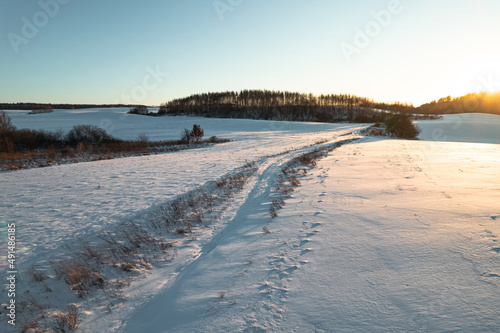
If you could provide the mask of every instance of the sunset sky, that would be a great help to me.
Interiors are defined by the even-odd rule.
[[[500,30],[500,2],[496,0],[420,0],[357,0],[343,1],[321,0],[169,0],[134,1],[130,0],[57,0],[26,1],[5,0],[0,3],[0,58],[0,102],[87,103],[121,103],[157,105],[171,99],[201,92],[252,89],[284,90],[317,93],[350,93],[386,102],[398,101],[419,104],[449,95],[456,96],[475,91],[500,90],[500,46],[498,34]]]

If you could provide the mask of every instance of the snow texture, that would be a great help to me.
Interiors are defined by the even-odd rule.
[[[179,117],[152,118],[125,114],[126,110],[69,110],[40,115],[12,112],[14,124],[19,128],[68,129],[79,123],[101,124],[108,119],[114,136],[133,140],[139,133],[147,133],[152,140],[178,138],[181,129],[200,123],[206,134],[229,138],[236,141],[212,147],[160,155],[119,159],[0,173],[0,211],[3,222],[16,222],[22,250],[19,254],[21,268],[57,257],[60,248],[78,238],[91,238],[99,230],[111,229],[121,221],[135,217],[181,194],[217,178],[249,161],[258,161],[259,170],[242,192],[236,196],[220,220],[208,227],[195,230],[190,241],[181,244],[174,260],[135,280],[125,292],[126,302],[109,312],[87,304],[80,328],[82,332],[489,332],[500,331],[500,209],[498,205],[500,178],[499,117],[479,114],[446,116],[441,120],[418,122],[423,130],[420,142],[358,136],[364,125],[301,123]],[[309,146],[320,140],[329,139],[320,146],[351,138],[360,140],[338,147],[300,178],[301,185],[287,198],[276,219],[269,217],[269,204],[276,195],[274,186],[283,166],[292,158],[316,148]]]

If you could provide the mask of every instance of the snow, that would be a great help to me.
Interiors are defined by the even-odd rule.
[[[314,127],[309,123],[231,119],[203,118],[181,116],[171,117],[156,117],[128,114],[129,108],[112,108],[108,109],[57,110],[48,114],[28,115],[26,111],[6,111],[16,128],[41,129],[52,131],[61,130],[66,133],[75,125],[87,124],[99,126],[104,129],[110,134],[120,139],[133,140],[137,139],[138,134],[144,133],[152,140],[176,140],[180,138],[181,131],[185,128],[191,129],[194,124],[200,124],[205,131],[205,136],[227,137],[231,139],[246,139],[263,137],[281,140],[284,134],[293,134],[325,131],[339,126],[346,127],[346,123],[338,125],[316,123]]]
[[[370,140],[362,144],[342,147],[320,163],[320,168],[310,176],[310,183],[299,189],[300,195],[291,203],[300,213],[296,220],[297,225],[303,220],[320,224],[308,245],[311,249],[311,269],[298,271],[290,286],[290,313],[299,313],[306,328],[330,331],[333,327],[337,332],[356,331],[407,331],[440,332],[457,330],[470,332],[499,331],[498,319],[500,300],[498,295],[500,263],[496,249],[500,227],[493,217],[499,214],[498,203],[500,148],[496,146],[471,144],[439,143],[438,148],[424,156],[418,152],[425,148],[424,142],[384,141]],[[470,158],[469,153],[477,150],[484,159]],[[283,218],[294,218],[292,214]]]
[[[477,114],[465,113],[461,114],[444,115],[442,120],[437,121],[433,120],[425,120],[417,121],[422,130],[419,136],[420,140],[435,141],[465,142],[476,143],[487,143],[500,144],[500,137],[499,133],[500,119],[499,115],[475,113]]]
[[[124,114],[128,110],[114,111],[100,110],[55,111],[44,115],[52,118],[50,127],[43,121],[31,123],[33,115],[15,112],[25,117],[12,117],[14,125],[20,128],[45,128],[50,130],[69,129],[75,124],[99,123],[103,119],[115,116],[114,122],[124,115],[134,129],[116,129],[114,134],[125,133],[118,138],[135,138],[141,131],[153,137],[158,129],[148,127],[152,124],[168,128],[173,138],[177,138],[181,128],[190,127],[195,123],[201,124],[207,136],[214,134],[226,137],[236,141],[207,148],[157,155],[55,166],[47,168],[22,170],[0,174],[0,207],[3,217],[9,223],[18,222],[20,230],[20,245],[24,247],[24,256],[20,259],[22,265],[26,266],[36,260],[34,256],[43,258],[63,244],[107,228],[119,221],[139,211],[171,199],[210,180],[215,180],[227,172],[244,164],[246,160],[252,161],[267,155],[277,154],[287,150],[311,144],[318,140],[356,129],[360,125],[334,124],[314,124],[283,122],[279,123],[247,120],[229,120],[183,117],[165,117],[159,118]],[[74,115],[88,114],[88,118],[68,121]],[[339,131],[335,135],[330,131]]]
[[[175,281],[137,311],[119,331],[128,332],[152,331],[199,332],[237,331],[304,332],[406,331],[427,332],[461,331],[476,332],[500,330],[498,319],[500,312],[498,239],[500,228],[495,217],[500,214],[498,203],[500,147],[489,145],[439,143],[438,149],[423,156],[418,152],[425,148],[425,142],[371,139],[341,147],[319,163],[318,168],[302,179],[302,185],[291,197],[277,219],[271,220],[264,204],[266,194],[258,190],[256,196],[250,195],[230,223],[232,230],[181,272]],[[468,158],[469,152],[478,150],[483,159]],[[261,178],[266,187],[266,172],[274,174],[277,170],[265,170]],[[260,231],[264,225],[272,231],[269,235]],[[223,300],[218,295],[221,291],[225,293]]]
[[[13,114],[13,122],[19,129],[24,127],[67,130],[77,123],[98,123],[111,118],[114,136],[133,139],[140,133],[146,133],[153,139],[177,138],[181,129],[199,122],[208,134],[237,140],[213,147],[160,155],[119,159],[0,173],[0,211],[5,222],[16,222],[23,251],[19,256],[23,267],[56,257],[63,245],[89,237],[99,230],[113,229],[122,220],[141,217],[156,206],[241,166],[246,161],[257,161],[259,170],[242,192],[236,195],[222,217],[211,226],[195,230],[190,239],[180,244],[176,258],[135,280],[125,292],[126,301],[108,313],[88,302],[80,329],[84,332],[334,332],[388,331],[437,332],[462,331],[473,332],[500,331],[500,224],[499,194],[500,177],[499,117],[479,114],[445,116],[443,120],[419,121],[422,131],[420,142],[358,136],[361,124],[321,124],[179,117],[157,118],[127,115],[121,120],[127,110],[60,111],[41,115]],[[302,185],[293,192],[275,220],[269,216],[269,203],[275,196],[274,185],[282,166],[292,158],[316,147],[307,147],[321,139],[337,142],[351,138],[360,138],[333,151],[300,179]],[[265,225],[271,232],[262,232]]]

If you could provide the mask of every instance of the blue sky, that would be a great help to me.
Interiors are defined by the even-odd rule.
[[[286,90],[318,93],[350,93],[365,96],[380,101],[399,101],[419,104],[448,95],[457,96],[471,91],[500,89],[500,46],[498,42],[500,2],[493,0],[440,0],[358,0],[344,1],[322,0],[178,0],[174,1],[90,0],[49,0],[33,1],[3,0],[0,4],[0,102],[93,103],[137,103],[156,105],[171,99],[201,92],[252,89]]]

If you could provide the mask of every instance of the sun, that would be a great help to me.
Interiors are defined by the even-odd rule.
[[[490,93],[500,91],[500,58],[483,55],[479,55],[465,60],[458,63],[457,70],[458,76],[454,81],[449,94],[454,97],[462,96],[471,93],[489,92]]]

